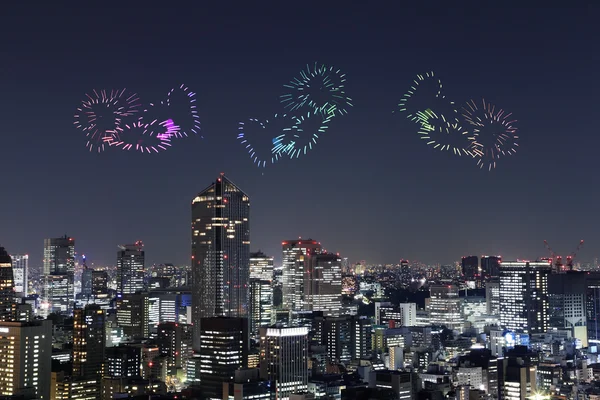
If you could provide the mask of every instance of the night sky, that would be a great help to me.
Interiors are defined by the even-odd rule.
[[[403,258],[448,264],[467,254],[501,254],[505,259],[545,257],[544,238],[559,252],[569,253],[582,238],[587,242],[579,260],[587,261],[600,254],[598,154],[600,139],[598,128],[598,7],[575,1],[571,7],[517,8],[506,2],[490,8],[488,2],[457,4],[426,2],[423,8],[401,7],[399,2],[365,3],[323,2],[213,2],[165,3],[179,6],[156,8],[155,2],[119,2],[122,7],[75,2],[68,8],[40,1],[31,5],[3,5],[0,21],[0,65],[1,169],[0,243],[11,253],[31,253],[33,265],[40,265],[44,238],[67,234],[76,238],[76,250],[96,264],[115,264],[117,245],[144,240],[148,263],[188,263],[190,252],[190,202],[223,171],[251,197],[251,247],[281,258],[281,241],[299,236],[317,238],[329,251],[337,251],[352,261],[395,262]],[[492,172],[477,169],[474,161],[435,151],[418,138],[415,125],[394,110],[416,74],[432,70],[443,79],[447,95],[459,103],[482,97],[510,111],[517,118],[521,145],[516,155],[502,160]],[[125,87],[137,92],[145,103],[161,100],[169,89],[184,83],[197,92],[203,137],[184,138],[163,154],[149,155],[111,149],[101,154],[87,152],[84,135],[73,127],[73,114],[87,91]],[[266,118],[283,109],[278,98],[285,84],[305,66],[316,61],[338,67],[347,73],[347,92],[355,104],[347,116],[335,119],[315,150],[307,156],[260,170],[254,166],[236,138],[238,121],[253,117]]]

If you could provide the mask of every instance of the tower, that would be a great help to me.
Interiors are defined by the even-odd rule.
[[[13,319],[14,291],[14,283],[12,265],[12,260],[4,248],[0,246],[0,321],[9,321]]]
[[[71,314],[73,309],[74,293],[75,245],[75,240],[67,235],[59,238],[44,239],[43,267],[44,281],[44,307],[47,307],[47,312],[54,313]]]
[[[237,317],[248,317],[249,248],[250,244],[249,225],[249,216],[250,204],[248,195],[221,173],[216,181],[199,193],[192,201],[191,209],[192,213],[191,235],[192,241],[192,316],[194,327],[194,350],[200,350],[200,329],[202,319],[216,316]]]
[[[28,255],[11,255],[13,268],[13,274],[15,289],[15,293],[19,296],[27,296],[28,292],[28,282],[29,276]]]
[[[282,241],[283,260],[282,289],[282,303],[284,309],[295,310],[302,310],[304,294],[304,259],[300,257],[309,254],[317,254],[321,252],[322,248],[320,243],[311,239],[300,239],[296,240]]]
[[[117,295],[133,294],[144,290],[144,277],[145,255],[143,248],[143,244],[140,240],[132,244],[119,246],[119,250],[117,254]]]

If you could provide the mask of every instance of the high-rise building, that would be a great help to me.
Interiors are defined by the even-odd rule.
[[[549,262],[531,261],[503,261],[500,265],[500,306],[500,324],[504,329],[531,334],[536,333],[545,333],[549,327],[548,277],[551,272],[551,266]]]
[[[256,279],[268,281],[273,281],[274,273],[274,262],[273,257],[266,255],[260,251],[250,254],[249,261],[249,279]]]
[[[28,322],[0,322],[0,370],[2,374],[0,381],[0,394],[4,396],[21,395],[31,398],[50,400],[52,336],[52,322],[47,320]]]
[[[43,308],[48,312],[70,315],[73,311],[74,295],[75,244],[75,240],[67,235],[59,238],[44,239],[44,256],[43,263],[44,285],[44,299]]]
[[[501,256],[489,256],[481,255],[481,268],[482,274],[485,278],[496,277],[496,278],[500,276],[500,272]]]
[[[299,262],[304,258],[304,290],[303,310],[310,311],[320,311],[327,315],[339,315],[342,307],[342,281],[341,264],[342,260],[338,255],[330,253],[323,253],[319,254],[315,254],[299,255]]]
[[[150,309],[149,296],[147,292],[141,292],[134,294],[126,294],[116,300],[116,316],[119,327],[123,328],[124,335],[130,338],[139,339],[149,337],[149,319]]]
[[[486,284],[486,310],[487,314],[494,315],[500,315],[500,283],[498,277],[492,277]]]
[[[84,263],[84,269],[81,276],[81,296],[85,299],[89,299],[93,294],[93,270],[89,268]]]
[[[479,260],[477,256],[467,256],[462,258],[462,272],[464,279],[470,281],[477,280],[479,273]]]
[[[95,296],[106,294],[108,293],[108,275],[106,271],[102,271],[92,270],[92,291]]]
[[[260,378],[270,381],[275,388],[275,400],[288,399],[292,394],[306,392],[308,385],[308,327],[295,327],[287,328],[272,327],[268,328],[261,328],[260,359]]]
[[[250,328],[251,334],[254,338],[258,338],[259,334],[259,328],[263,326],[269,326],[274,322],[273,305],[273,290],[272,281],[268,280],[250,279],[249,289],[250,297],[250,320],[251,326]]]
[[[282,242],[283,258],[282,285],[282,305],[284,309],[294,310],[298,311],[303,309],[304,285],[305,274],[304,265],[304,259],[299,256],[321,253],[322,249],[320,242],[310,239],[299,239],[297,240],[288,240]]]
[[[401,273],[400,280],[402,285],[406,286],[410,285],[413,277],[410,268],[409,261],[407,260],[401,260],[400,265],[400,269]]]
[[[9,321],[13,319],[14,315],[14,284],[12,264],[12,259],[3,247],[0,247],[0,321]]]
[[[117,295],[133,294],[144,290],[144,279],[145,253],[143,249],[143,244],[140,240],[132,244],[119,246],[119,250],[117,253]]]
[[[192,326],[173,322],[166,322],[159,325],[157,329],[157,341],[161,354],[167,358],[167,375],[176,375],[178,370],[182,370],[187,364],[188,359],[192,358]]]
[[[247,341],[248,335],[248,321],[244,318],[213,317],[202,319],[202,325],[200,331],[201,340],[200,359],[200,377],[204,398],[222,400],[223,384],[233,382],[235,375],[235,371],[247,365],[248,351]]]
[[[26,297],[28,293],[28,284],[29,274],[28,255],[11,255],[12,260],[14,283],[16,295],[20,297]]]
[[[202,319],[216,316],[237,317],[247,317],[249,312],[248,297],[250,234],[249,218],[250,206],[249,198],[242,190],[222,174],[216,181],[199,193],[192,201],[192,316],[194,327],[194,350],[200,350],[200,334]]]
[[[402,322],[401,320],[402,326],[408,326],[406,327],[416,326],[416,303],[399,303],[399,310],[401,314]]]
[[[82,309],[75,309],[73,323],[73,376],[83,378],[92,378],[97,380],[98,384],[98,394],[100,387],[100,383],[102,375],[106,341],[105,334],[105,311],[101,309],[99,305],[89,305]]]
[[[566,271],[565,273],[557,274],[549,274],[548,279],[549,321],[550,327],[560,329],[569,329],[573,337],[581,340],[583,347],[588,347],[587,314],[587,303],[586,299],[587,279],[591,275],[583,271]]]
[[[431,324],[445,326],[449,329],[462,332],[463,326],[460,309],[460,300],[458,291],[459,289],[456,285],[448,284],[435,284],[430,286],[430,295],[428,307],[430,314],[430,318]]]

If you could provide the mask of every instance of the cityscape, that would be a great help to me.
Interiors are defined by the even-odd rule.
[[[326,251],[325,245],[313,238],[288,238],[281,242],[281,265],[271,256],[251,247],[251,200],[244,190],[223,173],[191,200],[191,265],[181,266],[170,264],[146,265],[144,243],[140,240],[116,247],[116,266],[89,268],[85,255],[77,253],[76,239],[67,235],[43,240],[43,264],[38,271],[25,254],[14,254],[0,246],[0,394],[6,399],[116,399],[120,398],[183,399],[461,399],[592,398],[600,393],[594,383],[600,374],[598,359],[600,304],[600,270],[597,265],[581,265],[575,258],[584,241],[568,257],[557,256],[546,241],[548,256],[533,260],[505,260],[499,255],[465,256],[451,265],[433,266],[403,260],[391,265],[371,265]]]
[[[600,2],[362,2],[306,1],[128,2],[4,2],[0,16],[0,184],[0,400],[600,400],[600,232],[597,221],[598,197],[597,59]]]

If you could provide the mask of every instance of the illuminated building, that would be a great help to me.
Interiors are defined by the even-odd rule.
[[[0,246],[0,321],[9,321],[13,319],[14,315],[14,284],[12,264],[12,260],[4,248]]]
[[[28,293],[28,284],[29,274],[28,255],[11,255],[12,261],[13,274],[15,291],[17,296],[22,297],[26,297]]]
[[[300,263],[304,258],[304,268],[306,272],[304,276],[304,304],[303,309],[307,311],[320,311],[327,315],[339,315],[342,308],[342,298],[341,289],[342,281],[341,264],[342,260],[338,255],[329,253],[314,254],[300,255],[299,258]]]
[[[251,279],[249,287],[250,289],[250,306],[251,310],[250,314],[251,334],[253,337],[258,338],[259,332],[259,328],[263,326],[270,326],[273,322],[273,289],[272,282],[267,280]]]
[[[303,310],[304,283],[304,259],[300,257],[309,254],[317,254],[321,252],[321,244],[311,239],[300,239],[296,240],[288,240],[282,242],[283,259],[282,284],[282,305],[284,309],[295,310]]]
[[[89,378],[96,379],[98,383],[98,392],[99,394],[105,350],[105,311],[96,305],[89,305],[82,309],[75,309],[73,323],[73,377]]]
[[[249,259],[249,279],[257,279],[267,281],[273,281],[274,271],[274,263],[273,257],[265,255],[265,254],[259,251],[260,252],[251,253]]]
[[[551,266],[549,262],[513,261],[509,262],[503,261],[500,266],[500,323],[502,328],[525,333],[546,333],[549,327],[548,277],[551,272]]]
[[[401,320],[402,326],[406,326],[409,327],[417,325],[416,320],[416,303],[399,303],[399,309],[401,316]]]
[[[176,375],[178,370],[180,370],[186,366],[188,361],[192,356],[192,326],[190,325],[171,322],[161,323],[158,327],[157,342],[162,356],[167,356],[167,375]]]
[[[550,328],[565,329],[569,329],[573,337],[581,340],[583,347],[588,347],[587,315],[586,314],[586,294],[588,273],[581,271],[566,271],[566,273],[558,274],[549,274],[548,279],[549,321]]]
[[[261,341],[260,345],[261,357],[260,375],[262,379],[270,381],[271,385],[275,385],[275,395],[274,400],[288,399],[291,394],[306,392],[308,387],[308,327],[294,327],[288,328],[270,327],[268,328],[261,328],[260,333]]]
[[[148,293],[140,292],[141,293],[123,295],[121,298],[117,298],[116,305],[116,314],[118,326],[123,328],[124,335],[130,338],[136,339],[149,338],[149,314],[150,310],[149,297]]]
[[[73,312],[74,294],[75,245],[75,240],[67,235],[59,238],[44,239],[43,265],[44,283],[44,301],[43,308],[49,313],[57,313],[69,315]]]
[[[108,293],[108,275],[106,271],[102,271],[92,270],[92,291],[95,296],[104,295]]]
[[[462,332],[463,326],[463,322],[461,318],[461,313],[460,300],[457,286],[445,284],[430,285],[430,295],[428,307],[427,307],[430,314],[430,324],[444,326],[449,329]]]
[[[248,299],[250,228],[249,223],[250,204],[248,196],[237,186],[222,174],[216,181],[198,194],[192,201],[192,273],[193,277],[192,300],[192,316],[194,328],[194,350],[200,350],[200,334],[202,319],[218,316],[235,317],[247,317],[249,310]]]
[[[246,367],[248,354],[248,333],[247,329],[248,323],[247,319],[243,318],[215,317],[211,318],[203,318],[200,333],[201,339],[200,360],[200,379],[205,399],[222,399],[223,384],[233,382],[236,370]]]
[[[0,370],[2,374],[0,381],[0,396],[22,395],[44,400],[50,400],[52,333],[52,322],[47,320],[28,322],[0,322]]]
[[[145,253],[143,249],[143,243],[138,240],[135,244],[123,245],[119,246],[120,249],[117,254],[117,295],[133,294],[144,290],[144,279]]]
[[[486,310],[487,314],[500,316],[500,282],[498,277],[492,277],[486,284]]]
[[[141,370],[141,349],[133,346],[122,345],[120,346],[106,348],[105,367],[104,377],[110,377],[114,378],[118,377],[122,378],[129,377],[136,377],[140,376]]]
[[[536,359],[537,353],[529,352],[526,346],[517,346],[512,350],[508,350],[503,359],[498,360],[498,376],[499,398],[503,400],[522,400],[531,398],[537,391],[537,369],[536,364],[540,361]]]
[[[65,371],[53,371],[51,374],[51,386],[50,395],[52,400],[96,400],[100,398],[100,383],[98,380],[91,378],[79,378],[71,377],[65,374]]]

